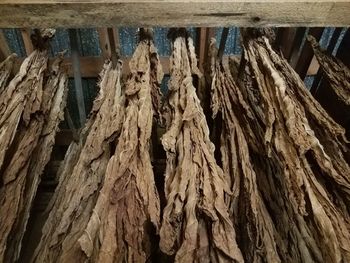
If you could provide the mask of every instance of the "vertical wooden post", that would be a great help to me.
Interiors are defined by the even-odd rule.
[[[294,39],[292,43],[292,49],[290,54],[288,60],[291,66],[295,69],[298,62],[299,56],[299,52],[301,48],[302,42],[304,38],[306,30],[306,28],[305,27],[301,27],[296,30],[296,33]]]
[[[11,51],[9,47],[5,36],[3,31],[0,28],[0,61],[2,61],[6,59],[11,53]]]
[[[218,59],[221,60],[223,56],[224,52],[227,39],[229,31],[229,28],[228,27],[224,27],[222,33],[221,37],[220,44],[218,52]]]
[[[105,60],[110,58],[111,56],[111,49],[109,40],[108,35],[107,28],[98,28],[97,31],[98,31],[99,39],[99,43],[101,51],[102,56]]]
[[[197,29],[197,49],[199,69],[204,72],[204,67],[203,67],[206,63],[209,51],[210,39],[214,37],[215,37],[215,28],[202,27]]]
[[[114,56],[118,56],[120,52],[120,48],[119,33],[117,28],[101,28],[99,29],[98,30],[100,47],[102,52],[102,55],[104,59],[113,59]]]
[[[307,73],[310,64],[313,57],[313,53],[311,45],[306,41],[303,47],[301,52],[297,63],[295,67],[296,72],[298,73],[302,80],[303,79],[304,79]],[[317,41],[320,40],[321,37],[324,30],[324,28],[310,28],[309,33],[310,35],[314,36]]]
[[[334,49],[339,37],[342,30],[342,28],[336,28],[333,34],[329,44],[327,48],[327,51],[331,53]],[[319,68],[312,84],[312,86],[310,90],[311,93],[314,94],[316,93],[319,85],[322,79],[322,70]]]
[[[69,29],[69,36],[71,47],[71,55],[73,68],[74,82],[75,86],[76,96],[78,107],[80,126],[82,127],[84,124],[86,120],[86,114],[85,107],[83,90],[82,85],[82,81],[80,69],[80,64],[78,47],[77,30],[75,29]]]
[[[31,29],[27,28],[22,28],[21,31],[22,38],[24,46],[26,53],[27,57],[28,56],[32,53],[34,49],[33,44],[31,38]]]

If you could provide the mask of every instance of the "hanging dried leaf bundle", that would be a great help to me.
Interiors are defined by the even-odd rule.
[[[266,37],[252,34],[245,30],[243,42],[252,77],[253,88],[246,88],[246,97],[257,119],[255,127],[260,127],[256,134],[262,134],[261,141],[265,146],[267,156],[261,153],[256,159],[260,159],[256,164],[260,188],[281,239],[276,241],[282,262],[348,262],[350,258],[350,230],[349,219],[350,183],[349,179],[350,169],[345,156],[349,146],[344,136],[344,129],[332,120],[306,89],[303,83],[297,74],[286,61],[273,51]]]
[[[26,187],[18,210],[18,214],[10,246],[13,252],[11,252],[9,258],[13,259],[18,258],[20,252],[21,244],[29,217],[33,201],[40,182],[41,176],[47,163],[49,162],[59,124],[64,118],[64,107],[65,109],[68,90],[68,79],[67,75],[63,70],[61,64],[64,57],[60,57],[55,60],[50,70],[43,92],[43,97],[40,110],[44,117],[44,122],[42,123],[42,127],[39,139],[35,148],[31,155],[30,161],[26,178]]]
[[[0,172],[1,176],[0,199],[1,204],[0,221],[0,262],[3,262],[7,253],[8,245],[11,241],[11,236],[18,214],[23,206],[23,198],[26,185],[27,173],[29,168],[31,156],[37,145],[44,123],[44,115],[42,111],[44,73],[46,69],[48,58],[47,51],[35,50],[28,58],[24,60],[19,72],[0,95]]]
[[[205,117],[192,82],[192,73],[197,63],[194,51],[192,39],[178,35],[173,44],[173,50],[170,60],[169,102],[170,110],[167,124],[168,128],[162,139],[162,143],[167,153],[167,160],[165,184],[165,192],[167,200],[167,204],[164,210],[162,226],[160,232],[160,247],[163,252],[171,255],[175,254],[175,262],[243,262],[243,257],[236,243],[234,229],[224,199],[224,194],[230,192],[222,171],[216,163],[214,156],[214,147],[209,138],[209,132]]]
[[[105,63],[101,74],[100,89],[99,95],[94,102],[92,112],[89,119],[82,132],[81,138],[78,143],[73,142],[70,146],[68,150],[64,161],[58,172],[59,183],[48,209],[49,213],[47,220],[43,228],[41,239],[32,259],[33,262],[86,262],[86,256],[80,248],[78,240],[83,233],[90,217],[94,213],[93,208],[96,202],[96,198],[100,190],[107,166],[111,153],[110,144],[119,133],[123,117],[123,110],[124,100],[122,94],[120,81],[121,71],[121,62],[114,68],[111,62]]]
[[[214,41],[211,45],[211,66],[212,88],[211,105],[213,113],[213,118],[219,118],[221,130],[220,138],[221,142],[220,148],[223,171],[232,192],[227,198],[227,202],[229,207],[229,212],[235,224],[237,236],[237,241],[242,252],[246,262],[281,262],[276,246],[274,224],[267,210],[263,199],[257,184],[256,174],[251,159],[248,144],[243,130],[247,127],[241,124],[247,121],[246,119],[253,118],[253,114],[232,76],[226,58],[222,61],[217,61],[217,52]]]
[[[127,81],[125,90],[126,100],[125,118],[115,153],[109,162],[101,191],[87,227],[79,241],[83,250],[92,261],[104,263],[111,262],[145,262],[149,260],[152,250],[152,223],[158,233],[160,215],[159,198],[155,185],[150,156],[150,142],[152,127],[153,115],[158,109],[152,109],[152,98],[151,94],[159,94],[159,88],[163,75],[160,61],[152,40],[146,39],[140,41],[129,64],[131,73]],[[101,246],[95,245],[99,237]],[[156,95],[154,105],[160,98]]]
[[[40,109],[40,105],[42,93],[44,73],[47,67],[48,56],[46,51],[35,50],[29,57],[25,59],[20,68],[19,72],[0,95],[0,169],[4,169],[3,164],[6,153],[10,147],[15,137],[16,131],[20,121],[22,119],[25,125],[28,126],[30,121],[30,114],[39,110]],[[39,100],[35,100],[37,96]],[[3,175],[2,178],[4,180]]]
[[[313,47],[314,53],[319,63],[322,70],[325,74],[328,81],[329,85],[341,101],[343,101],[346,105],[350,105],[350,69],[345,65],[338,59],[327,54],[327,52],[323,50],[312,36],[309,36],[308,39]]]
[[[7,59],[0,63],[0,93],[3,91],[6,86],[12,70],[15,59],[17,57],[16,54],[11,54]]]

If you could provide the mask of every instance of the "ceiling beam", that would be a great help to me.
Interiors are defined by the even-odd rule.
[[[181,26],[252,26],[256,27],[265,26],[350,26],[349,12],[350,8],[350,0],[288,0],[284,1],[270,0],[176,0],[169,1],[159,0],[70,0],[0,0],[0,28],[19,28],[23,27],[34,28],[57,27],[112,27],[116,25],[121,26],[141,26],[145,27],[158,26],[176,27]]]

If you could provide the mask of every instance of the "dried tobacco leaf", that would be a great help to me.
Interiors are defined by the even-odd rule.
[[[346,105],[350,105],[350,69],[343,63],[338,59],[327,54],[327,51],[321,49],[320,45],[316,41],[312,36],[308,36],[308,39],[310,42],[314,51],[314,53],[319,63],[322,70],[325,74],[330,85],[329,85],[341,101],[343,101]]]
[[[0,172],[4,169],[3,164],[6,153],[9,149],[15,137],[16,131],[20,121],[23,120],[24,125],[28,126],[30,119],[30,114],[39,110],[42,96],[42,90],[44,73],[47,67],[48,56],[46,51],[35,50],[29,57],[25,59],[21,66],[19,71],[6,88],[0,95]]]
[[[267,38],[263,36],[252,36],[248,30],[244,32],[243,44],[255,86],[255,90],[247,89],[250,98],[256,97],[260,104],[254,105],[250,99],[249,103],[256,116],[262,116],[258,120],[262,125],[264,133],[263,139],[268,157],[260,156],[259,166],[263,171],[256,169],[261,187],[261,191],[281,237],[280,242],[284,243],[288,249],[279,251],[283,262],[348,262],[350,258],[349,194],[350,186],[349,176],[350,170],[344,154],[349,150],[344,134],[344,129],[333,121],[310,94],[297,74],[286,61],[273,51]]]
[[[211,105],[213,113],[213,118],[217,117],[221,123],[221,144],[220,148],[223,171],[232,192],[232,195],[227,196],[227,201],[229,208],[229,212],[235,225],[237,236],[237,241],[246,262],[281,262],[278,252],[275,238],[277,234],[271,217],[265,206],[262,196],[258,188],[256,174],[251,159],[248,144],[243,129],[246,129],[248,125],[244,125],[246,118],[253,118],[253,114],[231,74],[228,64],[228,60],[217,61],[217,51],[215,47],[215,42],[211,42],[211,70],[212,84],[211,89],[212,93],[211,100]]]
[[[18,259],[20,253],[21,243],[25,232],[31,209],[38,186],[45,167],[50,160],[51,154],[55,141],[55,137],[58,130],[59,123],[64,119],[64,107],[65,109],[68,90],[68,76],[63,70],[61,64],[64,57],[60,57],[55,60],[50,70],[48,79],[45,84],[43,91],[43,97],[40,111],[44,117],[42,130],[36,146],[30,157],[30,162],[26,177],[26,185],[18,211],[16,221],[12,233],[11,243],[8,245],[12,252],[7,253],[8,261]]]
[[[93,262],[147,262],[151,254],[152,238],[152,224],[158,232],[160,216],[159,199],[155,185],[150,156],[150,141],[152,129],[153,113],[157,113],[157,108],[152,109],[152,94],[160,94],[158,90],[163,76],[160,61],[152,40],[146,39],[139,43],[129,64],[131,73],[126,84],[126,101],[125,118],[115,153],[109,161],[103,185],[87,227],[79,240],[82,249]],[[101,247],[96,246],[96,238],[101,243]],[[161,101],[158,96],[155,101]]]
[[[43,228],[43,234],[32,259],[33,262],[86,262],[86,256],[80,248],[78,240],[83,233],[90,217],[94,212],[93,208],[103,180],[110,157],[110,144],[115,138],[120,130],[124,114],[124,98],[122,94],[120,81],[121,73],[121,62],[114,68],[111,62],[106,62],[101,74],[100,89],[99,95],[94,102],[92,112],[89,119],[82,132],[81,138],[78,143],[73,142],[69,148],[62,166],[59,170],[58,176],[60,181],[54,195],[53,199],[49,205],[49,216]]]
[[[7,59],[0,63],[0,93],[3,91],[6,86],[12,70],[13,68],[14,63],[17,56],[16,54],[11,54]]]
[[[15,223],[23,206],[27,175],[31,157],[39,140],[44,123],[44,115],[42,111],[44,73],[46,69],[48,60],[48,55],[46,50],[41,51],[35,50],[29,57],[24,60],[19,72],[0,95],[0,172],[1,176],[0,199],[1,204],[0,219],[0,262],[4,261],[6,256],[13,260],[11,253],[7,251],[8,246],[15,233],[11,233],[15,228]]]
[[[165,184],[165,191],[167,202],[164,212],[160,235],[160,247],[163,252],[171,255],[175,254],[175,262],[243,262],[243,257],[236,243],[234,229],[224,199],[225,194],[230,192],[222,171],[216,163],[214,156],[214,147],[209,138],[209,132],[205,117],[192,82],[193,67],[197,65],[192,39],[179,36],[174,41],[172,54],[170,58],[169,105],[168,128],[162,139],[162,143],[167,153],[167,160]]]

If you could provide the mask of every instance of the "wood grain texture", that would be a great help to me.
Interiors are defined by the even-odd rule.
[[[31,29],[27,28],[22,28],[21,30],[21,34],[23,41],[24,46],[27,56],[32,53],[34,49],[33,44],[31,40]]]
[[[167,26],[171,27],[182,26],[264,26],[350,26],[350,1],[318,0],[311,1],[293,0],[284,1],[270,0],[223,0],[219,1],[213,0],[198,0],[194,1],[184,0],[174,0],[170,1],[156,0],[99,0],[95,1],[87,0],[0,0],[0,27],[9,27],[13,28],[26,27],[37,28],[52,27],[111,27],[116,25],[121,26]]]

